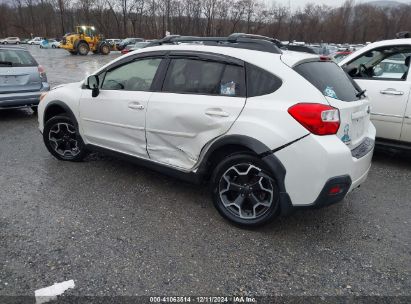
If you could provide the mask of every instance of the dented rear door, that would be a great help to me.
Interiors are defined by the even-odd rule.
[[[147,150],[150,158],[155,161],[166,164],[186,170],[191,169],[196,163],[203,147],[210,141],[222,135],[228,131],[240,114],[246,102],[245,91],[245,82],[244,67],[239,63],[229,63],[202,57],[177,57],[171,57],[170,62],[161,92],[156,92],[152,94],[149,100],[146,121]]]

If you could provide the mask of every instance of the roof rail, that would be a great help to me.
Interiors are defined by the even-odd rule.
[[[254,50],[278,54],[281,54],[282,52],[277,45],[276,40],[268,37],[263,36],[239,33],[235,33],[225,37],[208,37],[186,36],[177,36],[179,35],[168,36],[162,39],[156,40],[147,45],[146,47],[155,46],[166,44],[191,43],[200,43],[205,45],[209,45],[226,47],[230,47]]]
[[[288,50],[298,52],[303,52],[313,54],[317,54],[312,48],[305,46],[298,46],[289,44],[287,45],[282,43],[280,40],[260,35],[250,34],[238,33],[234,33],[227,37],[230,39],[246,38],[253,39],[258,39],[268,41],[275,44],[278,48],[284,50]]]

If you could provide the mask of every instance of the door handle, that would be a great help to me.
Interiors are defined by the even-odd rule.
[[[404,93],[405,92],[394,90],[396,89],[393,89],[389,88],[391,89],[381,90],[380,92],[381,94],[388,95],[403,95]]]
[[[225,112],[221,110],[213,109],[209,109],[211,110],[206,110],[205,113],[206,115],[211,116],[228,117],[229,117],[229,113]]]
[[[144,106],[141,104],[137,102],[132,102],[128,104],[128,107],[131,109],[140,110],[144,109]]]

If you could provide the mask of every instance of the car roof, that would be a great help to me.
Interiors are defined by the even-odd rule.
[[[258,56],[264,56],[260,58],[260,62],[266,58],[270,58],[270,60],[278,60],[284,56],[288,60],[290,64],[295,63],[299,61],[314,58],[318,58],[318,55],[315,55],[307,53],[290,51],[283,51],[282,54],[273,53],[257,50],[253,50],[234,47],[226,46],[215,46],[190,43],[185,43],[181,44],[165,44],[160,46],[156,46],[148,47],[128,53],[127,56],[131,56],[134,54],[147,52],[154,51],[165,51],[180,50],[200,52],[207,52],[219,54],[240,59],[246,61],[250,62],[258,60]],[[257,55],[257,59],[253,58]]]
[[[110,62],[98,69],[95,73],[98,73],[107,67],[130,56],[158,51],[188,51],[212,53],[226,56],[238,59],[252,64],[269,71],[274,72],[277,67],[286,65],[291,67],[300,62],[304,62],[318,60],[320,56],[307,53],[288,51],[284,51],[280,54],[254,50],[229,47],[203,45],[199,44],[166,44],[164,45],[147,47],[132,51]]]

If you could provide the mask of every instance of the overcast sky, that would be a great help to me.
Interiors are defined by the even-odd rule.
[[[303,6],[308,3],[322,4],[326,4],[332,6],[338,6],[342,5],[345,1],[345,0],[264,0],[267,2],[274,2],[288,6],[289,2],[290,1],[291,7],[293,10],[299,7]],[[394,0],[394,1],[407,3],[411,3],[411,0]],[[356,0],[356,3],[372,1],[375,1],[373,0]],[[386,1],[384,0],[379,0],[382,1]]]

